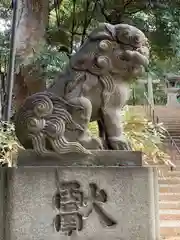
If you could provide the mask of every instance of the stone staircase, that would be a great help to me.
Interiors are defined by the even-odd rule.
[[[171,161],[177,166],[172,172],[171,169],[167,167],[161,167],[160,165],[161,170],[159,176],[159,196],[160,218],[160,229],[161,239],[170,240],[180,240],[180,108],[175,108],[163,106],[155,106],[154,111],[155,119],[158,115],[159,122],[163,122],[170,135],[171,136],[164,140],[164,146],[168,151],[171,157]],[[133,106],[131,110],[145,114],[145,110],[143,106]],[[172,139],[174,144],[172,146]]]
[[[170,144],[170,139],[168,138],[164,141],[164,145],[168,148],[171,155],[171,159],[176,166],[176,168],[172,171],[169,169],[163,169],[163,177],[161,174],[159,177],[159,186],[160,190],[159,194],[160,212],[160,231],[162,239],[173,240],[180,240],[180,108],[175,108],[163,106],[155,106],[155,116],[158,116],[160,122],[163,122],[170,135],[173,140],[174,145]]]

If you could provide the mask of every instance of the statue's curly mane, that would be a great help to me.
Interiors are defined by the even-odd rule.
[[[58,153],[67,153],[73,150],[76,152],[80,152],[89,153],[80,143],[73,142],[69,142],[65,137],[65,132],[69,125],[72,130],[78,130],[82,132],[85,130],[81,126],[72,119],[71,112],[71,108],[79,109],[83,109],[83,105],[73,104],[68,102],[63,99],[58,97],[51,93],[45,92],[41,92],[33,95],[27,98],[24,104],[17,113],[17,117],[15,123],[15,127],[16,135],[21,143],[25,148],[34,148],[37,152],[42,154],[50,152],[50,150],[54,150]]]

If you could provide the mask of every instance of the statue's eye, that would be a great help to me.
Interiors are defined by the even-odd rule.
[[[134,41],[135,43],[139,43],[140,41],[140,36],[139,35],[135,35],[134,37]]]
[[[131,37],[130,36],[130,35],[129,31],[124,31],[123,36],[127,38]]]
[[[129,31],[125,30],[123,31],[119,31],[118,35],[117,33],[118,39],[119,41],[123,41],[123,42],[128,40],[130,38],[130,34]]]

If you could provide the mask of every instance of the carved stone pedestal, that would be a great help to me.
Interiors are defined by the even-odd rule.
[[[20,154],[18,162],[19,168],[10,169],[2,168],[0,172],[1,181],[0,192],[0,229],[0,240],[74,240],[148,240],[159,240],[158,231],[159,227],[158,222],[158,187],[157,174],[155,169],[142,167],[141,155],[139,152],[107,151],[96,152],[89,158],[81,156],[65,156],[60,160],[55,157],[49,156],[42,158],[38,157],[32,152],[25,151]]]

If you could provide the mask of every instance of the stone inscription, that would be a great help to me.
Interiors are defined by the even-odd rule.
[[[53,203],[58,212],[54,219],[54,227],[57,232],[61,231],[65,233],[65,234],[69,236],[75,231],[81,231],[83,228],[83,221],[88,218],[93,211],[95,211],[102,225],[106,227],[110,227],[116,225],[117,222],[104,210],[104,205],[107,201],[107,195],[104,189],[100,189],[95,183],[90,183],[89,186],[90,193],[89,196],[85,196],[82,190],[81,191],[81,186],[79,182],[75,181],[70,181],[66,182],[60,182],[59,185],[58,190],[55,194],[53,198]]]

